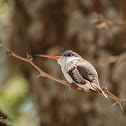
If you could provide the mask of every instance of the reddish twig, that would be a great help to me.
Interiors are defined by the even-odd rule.
[[[33,59],[31,55],[27,54],[27,58],[24,58],[16,54],[9,49],[1,43],[0,42],[0,46],[6,51],[6,55],[8,56],[12,56],[18,59],[22,60],[31,64],[36,70],[40,72],[40,75],[39,76],[45,77],[51,79],[60,83],[67,86],[70,86],[75,89],[82,91],[86,91],[84,89],[77,86],[71,86],[72,85],[71,84],[67,82],[60,79],[54,77],[46,73],[36,65],[33,61]],[[117,104],[119,104],[121,108],[122,111],[123,109],[121,104],[124,103],[126,103],[126,99],[120,99],[118,98],[107,90],[108,89],[103,88],[104,93],[109,97],[116,101],[117,102],[112,105],[113,106]],[[99,94],[103,93],[99,91]],[[91,91],[87,91],[85,92],[89,92]]]

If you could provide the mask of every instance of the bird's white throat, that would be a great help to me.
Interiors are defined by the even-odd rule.
[[[57,60],[58,64],[62,67],[60,68],[64,68],[67,67],[67,66],[69,63],[70,62],[73,60],[82,59],[79,57],[61,57],[61,58]]]
[[[80,59],[79,57],[61,57],[58,61],[58,63],[61,67],[62,72],[67,80],[68,80],[69,83],[72,83],[73,80],[72,79],[68,73],[67,74],[67,70],[69,62],[73,61],[74,59],[74,61]],[[73,63],[73,65],[74,65],[74,64]]]

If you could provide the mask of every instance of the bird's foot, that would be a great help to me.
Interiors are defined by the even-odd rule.
[[[71,83],[70,88],[77,89],[77,85],[75,83]]]

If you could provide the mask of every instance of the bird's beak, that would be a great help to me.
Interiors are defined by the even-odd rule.
[[[61,56],[55,56],[45,55],[37,54],[34,56],[45,57],[50,58],[58,60]]]

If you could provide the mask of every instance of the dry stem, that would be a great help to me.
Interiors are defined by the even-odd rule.
[[[18,59],[22,60],[31,64],[34,68],[40,72],[40,75],[39,76],[45,77],[51,79],[67,86],[70,86],[75,89],[82,91],[85,91],[84,89],[77,86],[71,86],[72,85],[71,84],[67,82],[60,79],[54,77],[46,73],[36,65],[33,61],[33,59],[31,55],[27,54],[27,58],[24,58],[16,54],[9,49],[1,43],[0,42],[0,46],[6,51],[6,55],[8,56],[12,56]],[[123,109],[121,104],[124,103],[126,103],[126,99],[120,99],[118,98],[107,90],[108,89],[103,88],[104,93],[109,97],[116,101],[117,102],[112,105],[113,106],[117,104],[119,104],[121,108],[122,111]],[[99,91],[99,95],[100,94],[103,92]],[[86,91],[88,92],[89,92],[91,91]]]

